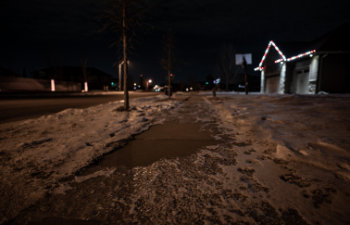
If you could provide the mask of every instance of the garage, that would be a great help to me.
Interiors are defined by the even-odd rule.
[[[265,85],[266,89],[266,93],[278,93],[279,88],[280,76],[281,75],[277,74],[272,76],[271,75],[266,77],[266,83]]]
[[[309,66],[308,66],[310,63],[308,59],[306,62],[299,62],[296,64],[296,68],[293,72],[292,81],[292,85],[291,89],[292,93],[301,94],[309,94]]]

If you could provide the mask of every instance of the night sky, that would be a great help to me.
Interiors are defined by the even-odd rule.
[[[253,1],[195,0],[191,1],[181,0],[174,1],[148,0],[149,9],[143,20],[144,26],[137,30],[130,58],[131,63],[130,68],[131,77],[136,77],[141,73],[153,78],[158,82],[165,80],[166,72],[161,68],[160,61],[162,50],[162,39],[170,27],[173,31],[175,40],[175,56],[176,66],[174,70],[177,80],[204,80],[207,74],[218,74],[217,65],[220,47],[225,43],[230,43],[241,53],[249,52],[253,53],[253,64],[257,65],[269,40],[279,42],[310,41],[343,24],[350,22],[349,5],[344,1],[322,1],[318,0],[298,1]],[[100,19],[102,13],[106,6],[105,1],[86,0],[3,0],[0,3],[0,28],[1,32],[0,41],[0,66],[9,68],[19,73],[24,71],[28,73],[36,69],[56,65],[67,65],[80,66],[81,57],[88,57],[88,66],[95,67],[116,76],[116,72],[112,64],[121,58],[120,50],[110,45],[119,38],[117,33],[105,31],[99,32],[103,25]]]

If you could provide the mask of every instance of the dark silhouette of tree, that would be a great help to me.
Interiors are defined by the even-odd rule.
[[[83,82],[87,82],[87,65],[88,59],[86,55],[82,56],[81,57],[81,65],[83,78]]]
[[[243,57],[242,67],[244,71],[245,88],[245,94],[248,95],[248,80],[247,67],[247,63],[245,58]]]
[[[219,60],[218,67],[221,74],[222,81],[224,82],[226,92],[229,88],[229,85],[231,81],[235,79],[236,70],[235,59],[235,54],[236,52],[232,44],[224,44],[221,49],[219,57]]]
[[[173,78],[172,70],[174,65],[174,36],[172,31],[170,30],[168,30],[166,38],[164,42],[164,56],[161,60],[161,63],[163,67],[167,72],[168,84],[168,93],[169,99],[171,96],[171,81]]]
[[[104,25],[102,31],[108,30],[114,32],[119,36],[116,40],[112,45],[118,46],[122,46],[122,59],[117,61],[128,62],[128,55],[130,47],[129,47],[132,40],[135,36],[137,28],[141,26],[141,20],[149,9],[148,1],[144,0],[107,0],[106,5],[107,9],[103,13],[101,17]],[[129,110],[129,105],[128,80],[128,63],[123,63],[124,68],[123,73],[124,104],[124,110]]]

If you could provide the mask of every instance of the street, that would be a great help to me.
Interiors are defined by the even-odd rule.
[[[120,93],[111,95],[73,95],[59,96],[35,97],[37,98],[30,97],[25,98],[21,97],[9,99],[0,99],[0,123],[15,121],[31,118],[39,117],[40,116],[58,112],[68,108],[86,108],[91,106],[105,103],[109,102],[123,99],[123,95],[120,91]],[[152,92],[140,93],[136,93],[130,92],[130,98],[131,100],[135,98],[155,95],[157,93]]]

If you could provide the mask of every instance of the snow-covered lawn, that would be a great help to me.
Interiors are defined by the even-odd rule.
[[[233,138],[233,148],[237,155],[237,171],[242,174],[240,180],[230,179],[229,180],[248,184],[247,190],[262,189],[267,193],[258,196],[267,207],[272,206],[287,224],[289,219],[292,224],[302,224],[306,222],[312,224],[350,224],[350,208],[348,204],[350,198],[350,95],[324,96],[278,95],[257,95],[253,96],[235,95],[222,95],[217,98],[209,98],[221,120],[221,134]],[[229,167],[222,166],[225,172],[231,178],[238,175]],[[256,213],[264,217],[264,208],[258,203],[260,209]],[[250,198],[255,195],[248,192]],[[266,220],[269,224],[274,222]]]
[[[235,135],[238,140],[241,136],[244,140],[249,135],[255,140],[263,142],[277,144],[275,156],[285,160],[297,160],[331,172],[350,182],[350,96],[302,96],[298,95],[292,96],[269,96],[259,95],[257,96],[228,96],[217,99],[213,101],[218,113],[224,122],[222,126],[227,126],[233,128],[242,135]]]

